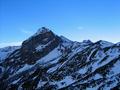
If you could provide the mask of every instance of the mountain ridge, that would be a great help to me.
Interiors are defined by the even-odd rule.
[[[93,89],[98,90],[103,90],[116,89],[120,88],[120,72],[119,68],[120,62],[120,44],[118,43],[114,44],[106,41],[101,40],[94,43],[89,40],[85,40],[82,42],[71,41],[63,36],[59,36],[55,34],[50,30],[48,28],[42,27],[42,28],[38,30],[35,34],[23,42],[21,46],[18,48],[13,50],[5,59],[0,62],[0,85],[1,85],[0,89],[3,90],[21,90],[25,89],[32,90],[59,90],[57,89],[64,90],[79,90],[84,89],[89,90]]]

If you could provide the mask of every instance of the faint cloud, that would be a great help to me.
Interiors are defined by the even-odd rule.
[[[85,28],[81,26],[78,26],[77,29],[79,30],[83,30]]]
[[[29,30],[23,29],[20,30],[20,31],[25,34],[32,34],[33,32]]]
[[[9,46],[20,46],[22,43],[22,41],[18,42],[12,42],[0,43],[0,48],[6,47]]]

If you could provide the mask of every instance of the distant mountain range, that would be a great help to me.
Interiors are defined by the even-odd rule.
[[[120,88],[120,43],[118,43],[114,44],[109,42],[100,40],[94,43],[89,40],[85,40],[82,42],[71,41],[63,36],[59,36],[55,34],[50,30],[48,28],[42,27],[32,36],[23,42],[21,46],[17,46],[1,48],[0,51],[0,90],[119,90]]]

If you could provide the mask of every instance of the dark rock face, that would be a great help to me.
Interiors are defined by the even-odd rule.
[[[22,50],[25,51],[31,51],[35,50],[36,47],[40,45],[44,45],[53,40],[56,39],[56,35],[53,35],[55,34],[51,31],[48,31],[44,33],[40,33],[37,35],[35,35],[31,37],[27,40],[23,42],[22,46]],[[42,30],[47,30],[43,28],[42,28]]]
[[[43,27],[40,29],[42,31],[38,33],[38,35],[36,34],[31,37],[27,40],[23,42],[21,48],[18,50],[17,50],[10,55],[11,56],[6,59],[17,59],[19,58],[20,59],[17,63],[17,60],[15,63],[16,65],[21,64],[27,64],[25,63],[29,64],[33,64],[39,59],[46,55],[55,48],[62,42],[60,38],[51,31],[50,31],[47,29]],[[40,50],[36,50],[37,46],[38,48],[40,45],[42,50],[38,51]],[[14,63],[12,62],[7,63],[10,65]],[[7,62],[10,60],[6,60]],[[16,56],[17,53],[17,57]]]
[[[42,30],[42,32],[37,35],[32,37],[28,40],[24,41],[21,48],[21,52],[22,60],[25,60],[29,63],[36,63],[34,62],[47,54],[59,45],[61,41],[59,37],[55,35],[52,31],[46,31],[46,32],[43,30],[47,30],[47,29],[43,27]],[[36,47],[40,46],[38,45],[46,46],[44,47],[40,47],[43,49],[40,51],[36,51]],[[45,33],[42,33],[43,32]]]
[[[104,41],[101,40],[95,43],[90,42],[92,41],[86,40],[82,42],[74,42],[67,39],[63,37],[60,37],[56,35],[50,30],[44,27],[43,26],[40,30],[31,37],[25,41],[23,42],[21,47],[13,50],[5,59],[5,60],[0,63],[0,90],[85,90],[93,89],[96,90],[107,90],[112,89],[112,90],[120,88],[120,72],[119,68],[120,64],[120,45],[118,44],[114,44]]]

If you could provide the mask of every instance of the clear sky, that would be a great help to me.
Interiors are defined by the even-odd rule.
[[[56,34],[65,36],[70,39],[73,40],[80,41],[88,39],[93,40],[91,41],[106,40],[112,42],[120,42],[120,0],[0,0],[0,47],[10,44],[14,44],[16,45],[28,38],[30,36],[37,31],[37,29],[43,26],[45,26],[53,30]]]

